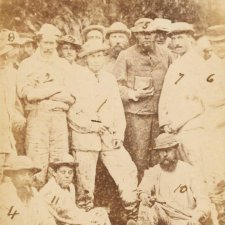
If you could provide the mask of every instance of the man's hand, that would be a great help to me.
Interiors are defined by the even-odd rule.
[[[61,91],[61,92],[54,95],[50,98],[50,99],[54,101],[58,101],[63,102],[69,104],[73,104],[75,102],[75,98],[73,98],[69,92],[65,90]]]
[[[201,223],[200,223],[198,218],[192,217],[193,218],[189,219],[187,225],[201,225]]]
[[[168,133],[175,134],[176,132],[177,131],[173,129],[169,126],[171,125],[165,125],[163,128],[166,133]]]
[[[91,131],[94,132],[99,133],[99,135],[103,135],[108,129],[108,127],[104,125],[102,124],[104,123],[98,122],[100,123],[96,122],[93,122],[91,126]]]
[[[140,198],[143,205],[146,206],[151,207],[155,204],[156,198],[145,193],[141,193]]]
[[[14,115],[13,122],[13,130],[14,128],[17,132],[22,130],[26,125],[26,118],[18,112],[17,111]]]
[[[154,87],[153,87],[149,90],[134,90],[130,91],[129,95],[129,99],[134,100],[132,101],[137,101],[142,98],[147,98],[145,97],[153,96],[154,94]]]
[[[119,139],[113,139],[112,141],[112,145],[114,149],[119,149],[122,145],[122,141]]]

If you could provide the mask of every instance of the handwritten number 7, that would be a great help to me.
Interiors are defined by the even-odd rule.
[[[175,83],[173,84],[177,84],[184,76],[184,74],[180,73],[179,72],[179,77]]]

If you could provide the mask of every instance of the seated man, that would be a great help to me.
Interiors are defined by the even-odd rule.
[[[65,154],[61,159],[50,164],[50,165],[53,170],[53,176],[47,183],[40,191],[40,193],[46,201],[49,206],[49,211],[54,217],[57,223],[61,225],[64,224],[89,225],[93,224],[104,225],[111,225],[107,213],[101,208],[95,208],[87,212],[85,210],[77,208],[75,201],[75,189],[73,184],[72,184],[74,172],[73,171],[75,164],[73,157],[69,154]]]
[[[138,218],[138,225],[157,225],[158,223],[166,225],[197,225],[204,224],[209,219],[210,209],[210,203],[204,191],[204,186],[199,176],[194,171],[192,166],[185,162],[178,160],[177,155],[178,144],[172,134],[163,133],[154,140],[156,145],[154,149],[159,151],[160,163],[152,168],[146,170],[142,181],[139,187],[139,197],[141,201]]]
[[[31,185],[34,174],[40,171],[41,169],[35,167],[32,162],[28,157],[24,156],[13,156],[8,161],[8,166],[4,168],[4,175],[10,177],[10,179],[0,185],[0,224],[3,225],[52,225],[56,225],[56,224],[53,218],[49,213],[47,209],[47,205],[45,203],[40,197],[35,189]]]

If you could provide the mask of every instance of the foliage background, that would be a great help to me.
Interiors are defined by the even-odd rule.
[[[115,21],[120,21],[126,23],[130,28],[136,20],[141,17],[148,17],[152,18],[159,17],[167,18],[173,21],[186,21],[192,23],[197,23],[206,26],[225,23],[225,0],[0,0],[0,28],[6,28],[20,32],[30,32],[35,33],[43,23],[53,23],[65,33],[69,33],[75,35],[80,35],[80,30],[86,26],[92,24],[101,24],[105,26],[108,26]]]

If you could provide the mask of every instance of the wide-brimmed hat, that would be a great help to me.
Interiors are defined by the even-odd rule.
[[[42,35],[40,36],[44,35],[53,37],[58,38],[61,36],[61,33],[59,29],[55,26],[51,24],[46,24],[48,23],[44,24],[43,24],[39,31],[35,34],[40,35]]]
[[[153,21],[152,19],[148,18],[141,18],[139,19],[135,22],[134,27],[131,28],[131,30],[133,33],[144,32],[153,32],[155,31],[155,27],[151,25]]]
[[[109,35],[113,33],[123,33],[127,35],[129,39],[131,36],[131,32],[127,27],[126,25],[120,22],[115,22],[107,29],[106,34],[106,38],[109,38]]]
[[[28,157],[26,156],[14,156],[13,158],[12,156],[4,166],[3,169],[5,173],[8,172],[14,172],[22,170],[30,170],[34,172],[35,173],[37,173],[41,171],[41,168],[38,167],[34,165],[33,161]]]
[[[161,31],[168,32],[170,31],[171,21],[172,20],[161,18],[156,18],[152,23],[152,25],[154,25],[156,29],[156,31]]]
[[[48,166],[55,168],[55,167],[66,166],[73,167],[78,165],[77,161],[76,163],[75,161],[73,157],[74,156],[72,156],[69,154],[65,154],[60,157],[61,158],[56,159],[48,164],[50,165]]]
[[[82,44],[75,36],[71,35],[65,35],[61,37],[59,41],[60,44],[62,44],[66,43],[74,45],[75,47],[80,49]]]
[[[88,26],[82,30],[82,35],[85,40],[86,38],[86,36],[88,32],[92,30],[96,30],[100,31],[103,35],[104,38],[105,34],[105,27],[101,25],[92,25]]]
[[[13,47],[9,45],[4,45],[0,46],[0,56],[1,56],[7,53],[13,49]]]
[[[172,23],[170,27],[170,32],[169,30],[168,36],[170,36],[174,34],[187,33],[194,34],[195,31],[194,30],[193,25],[185,22],[174,22],[176,23]]]
[[[12,31],[7,29],[2,29],[1,32],[2,37],[4,40],[5,44],[10,45],[21,45],[23,44],[23,40],[16,31]]]
[[[155,150],[165,149],[175,146],[179,144],[175,138],[173,134],[163,133],[159,135],[155,140],[155,144],[153,148]]]
[[[96,41],[90,40],[83,44],[82,48],[81,49],[81,53],[80,51],[79,57],[81,58],[85,56],[90,55],[97,52],[102,51],[107,51],[109,48],[109,46],[105,44],[100,41]]]
[[[218,41],[222,41],[225,40],[225,24],[220,24],[222,25],[216,25],[212,26],[207,29],[207,35],[210,41],[214,41],[214,42]]]

